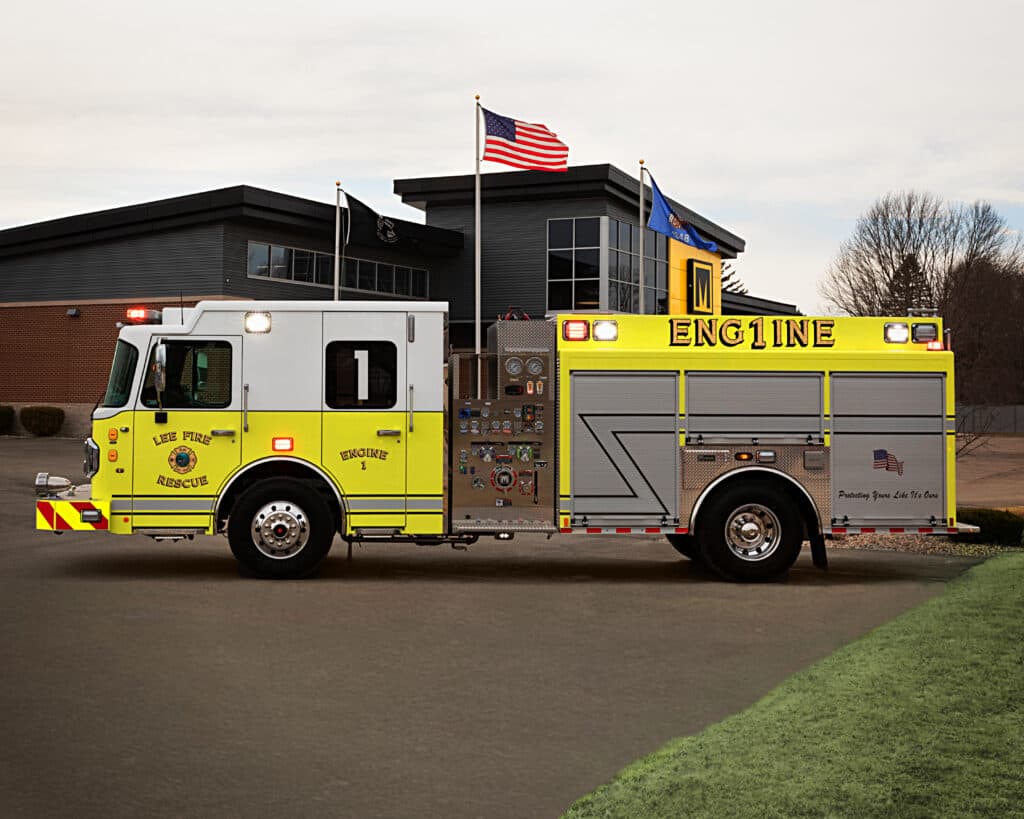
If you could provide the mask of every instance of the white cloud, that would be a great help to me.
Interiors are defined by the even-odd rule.
[[[633,174],[642,156],[666,192],[748,239],[742,275],[759,295],[806,303],[807,282],[818,277],[855,218],[875,197],[895,188],[923,188],[948,198],[1024,203],[1024,168],[1019,160],[1024,114],[1019,98],[1019,39],[1024,9],[1018,2],[798,2],[650,3],[646,5],[519,3],[513,16],[504,7],[475,3],[395,3],[361,12],[332,2],[201,3],[191,0],[168,7],[125,2],[19,4],[7,13],[0,70],[8,79],[0,111],[0,226],[246,182],[330,201],[335,177],[380,210],[407,215],[389,191],[395,177],[473,172],[473,94],[500,113],[546,122],[570,144],[572,164],[610,162]]]

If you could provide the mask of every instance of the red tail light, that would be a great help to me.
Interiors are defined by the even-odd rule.
[[[942,351],[944,348],[943,342],[938,340],[934,340],[927,342],[927,349],[930,351]]]
[[[562,331],[563,340],[570,341],[585,341],[589,339],[590,333],[590,323],[585,320],[567,320],[563,322]]]

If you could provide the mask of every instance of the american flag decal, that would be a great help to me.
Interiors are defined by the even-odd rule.
[[[897,472],[898,476],[903,476],[904,462],[897,460],[896,456],[884,449],[875,449],[873,452],[873,469],[882,469],[892,472]]]

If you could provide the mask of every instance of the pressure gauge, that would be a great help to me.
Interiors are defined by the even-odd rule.
[[[526,363],[526,368],[528,373],[533,376],[538,376],[544,371],[544,363],[539,357],[530,357]]]
[[[522,359],[514,356],[505,360],[505,369],[508,374],[516,377],[522,373],[524,365]]]

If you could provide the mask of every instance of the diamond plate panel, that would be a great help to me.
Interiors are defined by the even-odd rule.
[[[821,525],[828,527],[831,519],[831,479],[829,447],[803,444],[753,448],[749,444],[742,446],[687,446],[682,448],[681,504],[682,520],[693,523],[692,517],[696,501],[709,484],[729,473],[739,473],[752,467],[770,470],[789,476],[802,486],[815,504]],[[770,450],[775,453],[775,463],[742,462],[735,459],[738,452],[756,453]],[[821,468],[806,468],[817,464],[821,464]]]

